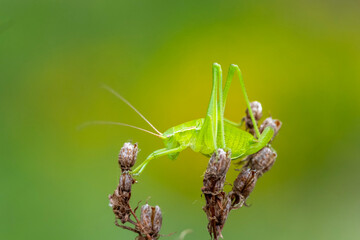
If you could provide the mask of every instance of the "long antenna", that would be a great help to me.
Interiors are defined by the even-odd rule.
[[[125,103],[131,108],[142,118],[160,135],[162,135],[162,133],[155,128],[139,111],[129,102],[127,100],[114,90],[108,86],[106,85],[102,85],[102,87],[109,91],[109,92],[113,94]]]
[[[161,135],[159,135],[150,131],[131,125],[123,123],[118,122],[106,121],[92,121],[90,122],[86,122],[82,124],[77,128],[80,129],[81,129],[88,126],[93,125],[117,125],[129,127],[134,128],[139,130],[153,135],[163,139],[164,137]]]

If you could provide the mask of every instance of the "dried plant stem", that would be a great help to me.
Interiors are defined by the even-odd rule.
[[[137,230],[130,227],[124,225],[120,225],[117,221],[116,219],[115,221],[115,225],[121,228],[134,232],[138,234],[139,234],[139,230],[138,232]]]
[[[227,172],[230,166],[231,158],[231,152],[226,152],[219,148],[218,153],[214,153],[211,158],[204,176],[202,191],[205,197],[206,204],[203,208],[207,216],[208,220],[208,230],[211,236],[215,239],[217,239],[222,236],[221,232],[231,207],[230,200],[223,190],[224,185]]]
[[[136,216],[135,212],[138,206],[133,210],[130,205],[131,192],[132,186],[136,181],[130,174],[129,172],[133,166],[135,164],[138,150],[137,144],[125,143],[119,154],[119,163],[122,173],[120,176],[119,184],[112,195],[109,195],[110,205],[112,208],[115,215],[115,225],[123,229],[131,231],[138,234],[135,240],[155,240],[160,238],[159,232],[162,224],[162,216],[160,208],[158,206],[152,207],[147,204],[143,205],[141,209],[141,220]],[[127,222],[135,226],[134,228],[123,225]],[[119,219],[122,224],[117,223]],[[131,215],[135,220],[135,221],[131,219]]]

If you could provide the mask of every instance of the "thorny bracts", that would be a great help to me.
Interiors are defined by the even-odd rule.
[[[109,204],[112,208],[115,216],[115,222],[116,226],[129,230],[138,234],[136,238],[138,240],[154,240],[160,237],[159,233],[162,225],[162,214],[159,206],[152,207],[147,204],[142,205],[140,221],[135,214],[136,209],[132,210],[129,202],[131,197],[131,190],[132,186],[136,181],[132,177],[129,172],[134,165],[135,164],[138,151],[137,144],[125,143],[123,147],[121,148],[119,156],[119,163],[122,173],[119,180],[119,184],[112,195],[109,195]],[[131,223],[134,227],[125,226],[124,223]],[[117,223],[119,219],[122,224]]]
[[[214,153],[211,158],[204,176],[202,191],[205,197],[206,204],[203,208],[208,218],[208,225],[207,227],[211,237],[214,239],[219,239],[222,235],[222,231],[228,215],[231,210],[240,208],[245,205],[246,206],[246,200],[254,189],[257,181],[265,172],[269,171],[275,162],[277,155],[275,151],[268,145],[256,153],[249,156],[241,162],[246,162],[235,180],[233,184],[232,191],[227,194],[223,191],[226,175],[230,165],[231,157],[231,152],[226,153],[221,149],[218,150],[218,154]],[[282,123],[269,117],[260,125],[260,133],[268,126],[271,126],[275,132],[272,141],[281,127]],[[252,102],[251,106],[256,122],[258,122],[262,115],[262,108],[260,102]],[[255,134],[254,128],[249,115],[248,110],[245,111],[247,115],[244,119],[246,124],[246,128],[251,134]]]

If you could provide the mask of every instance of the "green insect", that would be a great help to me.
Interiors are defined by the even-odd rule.
[[[91,122],[91,124],[110,124],[126,126],[147,132],[160,138],[164,141],[165,148],[157,150],[152,153],[138,166],[133,170],[132,174],[136,175],[140,174],[151,160],[167,155],[170,159],[174,160],[178,157],[179,153],[189,147],[195,152],[199,152],[209,157],[220,148],[227,150],[231,150],[232,155],[232,159],[238,159],[256,153],[270,142],[274,134],[274,129],[268,126],[260,133],[255,120],[246,91],[241,72],[238,66],[233,64],[230,67],[224,88],[223,89],[221,65],[214,63],[212,69],[213,71],[212,88],[210,100],[205,118],[196,119],[173,127],[162,133],[155,128],[142,114],[125,99],[111,88],[103,86],[108,90],[122,100],[141,116],[157,133],[155,133],[127,124],[115,122],[102,122],[104,121]],[[227,97],[231,83],[235,73],[238,74],[242,91],[255,132],[256,137],[238,127],[240,126],[224,118],[224,113]]]

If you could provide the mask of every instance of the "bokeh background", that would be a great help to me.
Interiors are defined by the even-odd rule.
[[[124,142],[130,140],[140,143],[139,162],[151,152],[162,147],[162,142],[150,135],[131,129],[115,126],[95,126],[78,131],[77,126],[84,122],[94,120],[113,120],[149,128],[130,108],[100,87],[104,83],[118,91],[139,109],[161,131],[178,124],[204,116],[210,95],[212,62],[219,62],[226,74],[229,64],[234,63],[241,67],[250,99],[260,101],[263,105],[265,118],[270,115],[283,121],[283,126],[273,145],[278,150],[278,159],[272,170],[260,179],[248,202],[253,206],[231,212],[223,233],[225,239],[360,239],[359,146],[360,124],[360,5],[358,1],[313,0],[297,1],[120,1],[0,0],[0,124],[1,128],[0,145],[0,239],[133,239],[135,235],[115,227],[113,223],[114,217],[106,197],[117,187],[119,172],[117,164],[118,152]],[[133,204],[142,201],[160,205],[163,212],[163,234],[176,233],[166,239],[176,239],[184,229],[193,229],[185,239],[209,239],[201,194],[202,178],[208,158],[186,149],[175,162],[164,157],[151,163],[133,188]],[[245,106],[238,81],[233,81],[225,116],[238,122],[244,114]],[[229,183],[235,178],[236,173],[233,166],[228,175]]]

